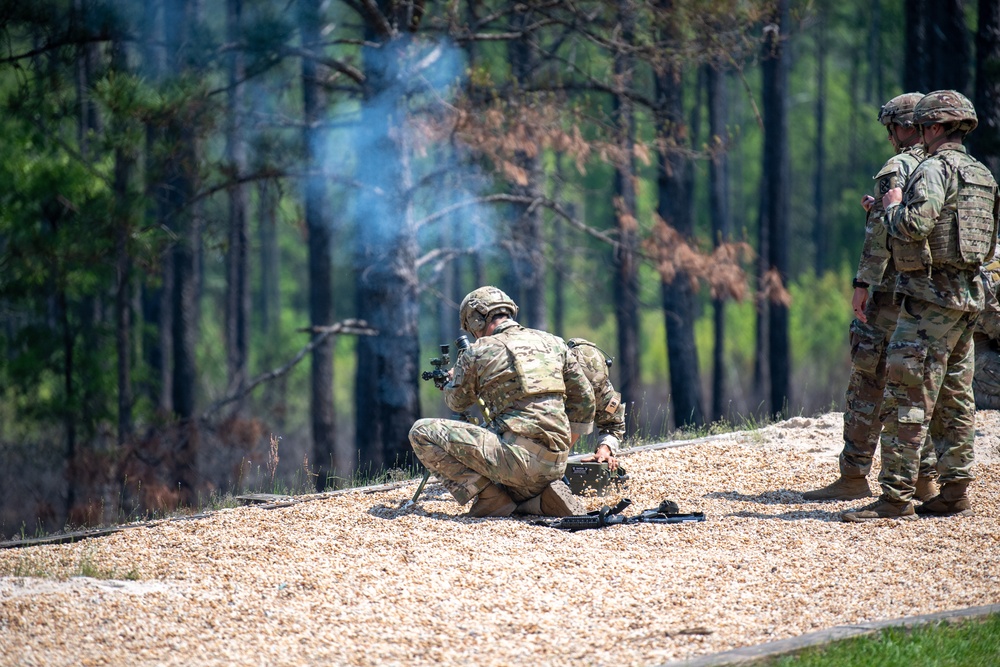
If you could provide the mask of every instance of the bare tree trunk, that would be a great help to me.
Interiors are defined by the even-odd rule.
[[[765,130],[763,157],[763,171],[765,182],[762,188],[764,203],[762,207],[763,221],[768,230],[768,269],[772,276],[780,281],[781,289],[788,285],[789,177],[790,173],[787,131],[787,86],[790,63],[788,43],[789,15],[788,0],[778,0],[774,18],[777,31],[771,32],[765,43],[767,53],[762,63],[763,75],[763,107]],[[768,309],[769,319],[768,345],[770,373],[770,411],[772,415],[786,414],[789,397],[790,363],[788,306],[772,294]]]
[[[331,252],[333,242],[331,224],[327,217],[326,189],[323,177],[323,134],[320,128],[325,107],[317,63],[313,58],[305,57],[302,61],[303,110],[305,119],[304,140],[308,173],[305,184],[305,215],[309,238],[309,297],[310,325],[327,326],[334,322]],[[328,484],[333,473],[349,474],[351,462],[337,455],[333,388],[334,374],[334,341],[331,336],[314,349],[311,358],[311,401],[313,452],[313,465],[318,475],[316,482],[317,490],[322,491]],[[323,25],[321,0],[304,0],[300,5],[300,27],[303,50],[311,52],[320,48]]]
[[[815,56],[817,64],[816,80],[815,116],[816,130],[813,159],[814,172],[814,206],[813,237],[815,249],[815,260],[814,271],[816,276],[821,276],[827,269],[827,227],[824,194],[824,183],[826,179],[826,118],[825,114],[826,94],[826,54],[828,48],[826,34],[826,13],[821,10],[816,27],[815,46]],[[872,66],[877,67],[879,62],[873,59]]]
[[[974,102],[978,118],[978,128],[969,136],[973,154],[988,166],[995,176],[1000,176],[1000,3],[996,0],[978,0],[978,28],[976,40],[976,84]]]
[[[381,44],[379,48],[365,47],[362,56],[366,75],[364,109],[367,144],[357,146],[369,156],[357,173],[361,183],[356,202],[357,248],[356,257],[358,315],[379,331],[379,335],[359,339],[356,391],[357,421],[356,442],[361,464],[374,472],[388,466],[411,466],[415,460],[408,439],[409,429],[420,414],[418,305],[416,265],[417,249],[410,192],[410,149],[403,126],[403,109],[406,92],[400,85],[400,67],[406,63],[405,48],[409,42],[394,28],[387,32],[367,23],[366,42]],[[389,26],[410,25],[394,12],[402,8],[391,2],[381,2],[383,17]]]
[[[541,207],[528,204],[514,204],[512,208],[512,231],[509,243],[510,264],[507,281],[504,287],[519,306],[519,320],[528,327],[545,329],[547,325],[544,284],[544,240],[541,230]],[[526,105],[531,78],[537,65],[537,51],[532,38],[528,36],[527,29],[536,18],[529,10],[515,13],[512,31],[524,33],[524,37],[508,42],[508,58],[518,92]],[[515,153],[515,162],[526,176],[526,183],[513,185],[512,194],[536,199],[541,193],[543,176],[539,155],[534,155],[522,150]]]
[[[132,360],[133,356],[133,286],[131,250],[129,242],[133,232],[135,216],[131,185],[135,177],[135,160],[131,152],[120,146],[121,137],[125,136],[130,119],[113,114],[109,122],[113,124],[112,130],[118,139],[114,153],[113,190],[115,199],[114,218],[115,252],[115,317],[118,399],[117,451],[112,451],[105,458],[108,468],[100,481],[102,516],[93,518],[105,523],[114,521],[117,517],[120,498],[119,481],[120,454],[131,439],[133,424]],[[116,31],[111,44],[111,70],[122,76],[131,72],[125,33]]]
[[[90,91],[96,77],[96,70],[100,57],[97,42],[83,39],[76,60],[76,72],[78,135],[78,141],[81,155],[89,155],[90,134],[99,135],[102,130],[100,116]],[[94,10],[90,0],[73,0],[72,15],[83,37],[86,38],[95,32]]]
[[[170,119],[165,134],[166,142],[173,150],[165,168],[167,195],[168,218],[176,238],[173,254],[174,281],[173,300],[173,409],[183,425],[175,455],[172,484],[181,491],[182,502],[193,504],[197,499],[198,476],[197,463],[199,443],[195,416],[198,375],[196,366],[198,269],[197,254],[200,242],[201,223],[195,207],[189,206],[197,189],[195,168],[198,163],[198,149],[194,118],[182,113]],[[199,18],[197,3],[192,0],[166,0],[164,21],[168,56],[176,73],[191,70],[188,51],[193,30]]]
[[[62,377],[64,393],[63,424],[66,441],[66,458],[68,470],[66,508],[67,518],[72,517],[74,508],[81,497],[85,483],[81,458],[81,454],[78,450],[77,426],[73,407],[77,400],[73,379],[75,371],[75,335],[70,320],[66,295],[64,287],[57,287],[54,296],[55,309],[63,347],[63,359]],[[63,284],[64,280],[53,280],[56,286]],[[56,222],[49,220],[54,234]]]
[[[280,257],[277,234],[277,208],[279,196],[276,183],[265,179],[258,184],[258,226],[260,277],[260,284],[257,309],[261,330],[267,339],[276,338],[279,330],[281,306],[280,299]]]
[[[565,221],[559,216],[555,216],[551,228],[552,267],[553,315],[552,332],[561,337],[565,337],[566,292],[565,287],[569,278],[570,264],[567,260],[566,241],[565,237],[566,229]],[[556,157],[556,190],[553,194],[553,199],[560,201],[562,197],[562,188],[564,181],[564,171],[562,159]],[[565,202],[564,206],[571,217],[576,218],[576,206],[570,202]]]
[[[76,523],[88,524],[100,520],[94,510],[101,503],[98,499],[106,470],[87,470],[95,459],[98,443],[92,434],[92,426],[96,420],[94,408],[100,399],[92,382],[73,381],[72,376],[87,366],[89,357],[100,345],[99,327],[103,322],[103,299],[98,296],[87,296],[77,299],[62,293],[60,299],[65,309],[63,322],[70,337],[69,343],[76,349],[68,351],[67,363],[71,362],[68,379],[72,384],[72,392],[68,397],[68,409],[72,414],[73,423],[74,458],[71,464],[71,473],[75,478],[71,483],[75,488],[76,506],[70,505],[69,521]],[[98,160],[90,149],[91,138],[99,136],[103,131],[102,120],[90,91],[101,74],[101,53],[88,38],[96,33],[96,9],[91,0],[74,0],[71,12],[82,41],[76,53],[75,65],[78,143],[80,155],[86,160]],[[53,70],[58,66],[51,54],[45,57]],[[73,314],[79,317],[75,324]]]
[[[244,52],[241,45],[243,0],[226,0],[226,15],[228,42],[236,46],[229,53],[229,81],[226,138],[226,152],[232,179],[237,182],[229,189],[229,240],[226,258],[227,279],[226,288],[225,326],[228,380],[230,391],[236,391],[247,381],[250,327],[249,245],[247,211],[247,187],[239,182],[247,167],[246,147],[242,124],[246,72]],[[242,401],[236,404],[237,412]]]
[[[971,93],[969,82],[970,70],[972,62],[970,36],[965,19],[964,0],[928,0],[926,7],[929,12],[927,16],[928,28],[926,35],[928,46],[928,56],[927,65],[929,69],[928,89],[923,92],[941,89],[954,89],[964,93]]]
[[[133,227],[133,214],[130,193],[130,184],[134,177],[135,162],[130,153],[120,147],[115,149],[113,186],[115,195],[116,219],[115,223],[116,267],[116,343],[118,374],[118,425],[117,446],[123,448],[131,436],[132,426],[132,312],[131,307],[132,263],[129,245]],[[117,35],[112,47],[111,67],[118,73],[129,73],[128,55],[121,35]],[[110,519],[116,498],[105,489],[105,518]],[[123,125],[128,123],[128,119],[120,118],[112,121]],[[112,470],[109,477],[113,480],[117,478],[116,470]],[[124,136],[124,127],[118,133]],[[118,457],[108,457],[113,462]]]
[[[870,0],[869,4],[868,37],[868,46],[867,50],[869,68],[866,89],[866,98],[868,102],[880,105],[883,101],[881,95],[881,67],[880,50],[881,28],[880,24],[881,14],[881,7],[880,0]],[[819,11],[820,15],[817,27],[819,34],[823,31],[823,18],[824,8],[820,7]],[[817,57],[822,52],[818,50]]]
[[[679,67],[669,66],[655,76],[657,107],[656,125],[663,134],[660,144],[664,146],[659,155],[657,212],[666,225],[674,229],[686,241],[693,238],[692,195],[693,173],[689,158],[682,152],[688,149],[688,129],[684,120],[683,81]],[[672,281],[660,283],[667,339],[666,340],[674,421],[678,427],[696,426],[705,423],[701,397],[701,386],[694,332],[695,310],[695,295],[689,273],[678,269]]]
[[[171,370],[173,366],[173,276],[172,249],[168,247],[162,251],[156,275],[148,277],[142,283],[142,347],[145,364],[149,367],[150,380],[143,390],[162,417],[173,413],[173,379]],[[151,204],[147,213],[149,228],[169,228],[165,165],[156,155],[156,145],[163,140],[163,128],[157,123],[149,122],[146,129],[146,195]],[[142,33],[142,74],[147,80],[159,84],[166,70],[163,25],[163,0],[148,0],[144,6]]]
[[[619,387],[628,413],[634,414],[640,391],[639,315],[638,268],[637,256],[638,242],[638,225],[636,217],[635,167],[634,154],[635,131],[634,104],[624,93],[613,96],[613,116],[620,158],[614,176],[614,187],[619,246],[615,250],[613,260],[615,268],[615,309],[619,357],[621,361],[619,368]],[[621,47],[613,56],[614,85],[623,91],[629,90],[634,80],[634,58]],[[630,44],[635,32],[635,10],[630,0],[618,0],[619,39],[623,46]]]
[[[713,68],[708,69],[709,144],[713,148],[709,168],[710,190],[710,215],[712,223],[713,246],[717,247],[729,240],[731,225],[729,207],[729,177],[728,158],[729,142],[727,113],[726,78],[723,72]],[[725,379],[725,301],[716,297],[713,301],[713,338],[712,419],[716,421],[722,419],[726,410],[727,394]]]
[[[903,85],[905,90],[912,92],[931,92],[928,63],[928,46],[927,41],[928,19],[928,5],[932,4],[938,0],[904,0],[904,78]]]

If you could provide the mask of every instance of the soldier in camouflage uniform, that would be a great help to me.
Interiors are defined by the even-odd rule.
[[[410,428],[409,439],[418,459],[435,473],[460,505],[476,499],[467,515],[476,517],[509,516],[522,504],[522,511],[551,516],[563,516],[581,513],[584,508],[562,481],[569,451],[579,435],[592,431],[595,411],[594,392],[575,358],[560,337],[523,327],[514,320],[519,308],[504,292],[495,287],[482,287],[467,295],[460,306],[460,325],[477,339],[457,360],[451,379],[443,388],[447,407],[461,414],[481,400],[491,419],[487,428],[447,419],[420,419]]]
[[[609,377],[610,360],[594,343],[582,338],[572,338],[567,343],[571,352],[577,360],[594,391],[596,400],[595,426],[597,430],[597,445],[593,454],[580,460],[607,463],[610,470],[616,470],[618,465],[615,454],[620,447],[625,431],[625,409],[620,393],[616,391]]]
[[[883,518],[915,518],[912,501],[919,462],[919,449],[926,437],[931,415],[941,424],[933,435],[938,457],[941,493],[916,508],[917,513],[943,515],[970,513],[971,506],[966,492],[972,478],[975,409],[972,389],[974,324],[985,303],[981,266],[994,255],[1000,211],[997,183],[986,167],[968,155],[961,141],[978,123],[972,103],[957,91],[945,90],[928,94],[917,103],[913,114],[928,156],[913,173],[904,191],[894,187],[883,197],[894,262],[899,271],[896,292],[901,299],[900,315],[888,348],[887,387],[881,415],[883,423],[882,446],[881,498],[870,506],[842,514],[844,521],[858,522]]]
[[[886,346],[895,328],[899,310],[893,296],[897,273],[891,262],[881,197],[892,188],[902,187],[925,155],[913,122],[913,108],[922,97],[923,93],[907,93],[893,98],[881,107],[878,119],[887,129],[889,140],[896,152],[874,176],[876,197],[867,194],[861,202],[867,213],[865,236],[861,257],[855,279],[852,306],[856,319],[850,324],[852,368],[846,395],[846,407],[844,415],[844,446],[839,458],[840,477],[830,485],[801,494],[804,500],[851,500],[870,497],[872,493],[866,478],[871,468],[873,456],[879,441],[882,426],[879,416],[885,385]],[[922,452],[916,496],[926,501],[937,494],[934,448],[928,440]]]

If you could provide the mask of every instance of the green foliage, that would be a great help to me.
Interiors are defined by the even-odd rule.
[[[843,354],[848,337],[848,330],[853,317],[851,306],[853,271],[844,265],[838,272],[829,272],[818,278],[812,274],[805,274],[788,286],[793,301],[790,310],[790,338],[798,344],[792,351],[792,361],[796,366],[810,362],[823,373],[824,378],[833,367],[842,365],[845,360]]]
[[[825,646],[808,649],[793,655],[753,663],[759,667],[868,667],[875,664],[881,667],[909,667],[913,665],[925,665],[937,667],[989,667],[995,664],[1000,652],[1000,615],[994,614],[983,619],[954,622],[944,622],[912,628],[892,628],[881,631],[876,635],[837,641]]]

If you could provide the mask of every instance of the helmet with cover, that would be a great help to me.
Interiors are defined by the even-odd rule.
[[[480,335],[494,315],[505,313],[512,318],[516,318],[519,310],[517,305],[508,295],[498,288],[493,286],[483,286],[469,293],[463,300],[460,307],[460,325],[462,329],[476,335]]]
[[[924,97],[923,93],[915,92],[913,93],[905,93],[892,98],[881,107],[878,115],[878,119],[880,123],[886,126],[893,124],[909,127],[913,126],[914,122],[913,114],[914,108],[919,101]]]
[[[925,95],[916,105],[914,109],[914,123],[918,125],[945,124],[955,124],[957,130],[967,133],[975,129],[978,124],[978,118],[974,107],[970,100],[960,93],[954,90],[940,90]]]

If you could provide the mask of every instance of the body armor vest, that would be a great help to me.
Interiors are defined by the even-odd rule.
[[[505,369],[488,380],[480,390],[480,396],[492,413],[499,416],[516,401],[527,396],[558,393],[564,394],[566,389],[563,377],[564,354],[560,353],[559,340],[549,334],[519,327],[515,327],[493,335],[507,350],[510,363]]]
[[[956,169],[959,185],[956,209],[958,237],[957,246],[961,261],[967,264],[981,265],[986,259],[992,256],[996,241],[996,222],[994,218],[995,204],[998,186],[990,171],[982,164],[964,153],[947,151],[942,157]],[[935,245],[931,243],[932,257]]]
[[[996,222],[994,218],[994,203],[997,192],[997,184],[988,170],[980,163],[962,151],[943,151],[938,157],[948,166],[949,178],[957,179],[957,195],[945,200],[937,221],[926,239],[912,243],[893,238],[893,255],[896,268],[901,271],[923,270],[929,266],[937,267],[948,266],[960,268],[977,267],[992,254],[996,239]]]

